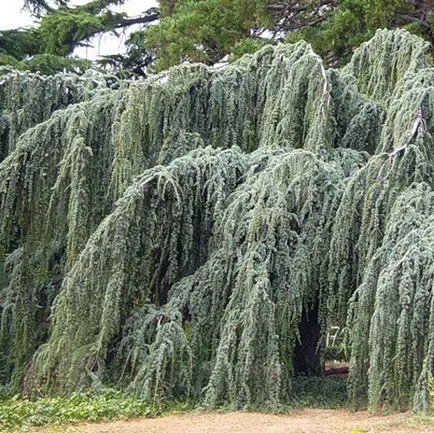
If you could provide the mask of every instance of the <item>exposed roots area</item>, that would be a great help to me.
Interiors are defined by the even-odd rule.
[[[354,407],[368,403],[373,410],[383,404],[425,410],[430,407],[429,382],[434,369],[434,70],[426,65],[424,42],[403,31],[381,31],[359,49],[344,70],[326,70],[320,58],[304,43],[267,47],[219,71],[200,65],[183,65],[141,82],[113,82],[109,76],[82,82],[75,77],[58,76],[51,79],[8,73],[0,84],[0,216],[0,387],[32,393],[65,393],[117,383],[148,402],[177,397],[201,399],[210,408],[228,402],[237,407],[261,405],[276,408],[292,399],[294,374],[321,374],[326,331],[330,325],[347,326],[350,361],[349,394]],[[27,117],[35,108],[22,94],[30,94],[34,105],[49,101],[41,117]]]

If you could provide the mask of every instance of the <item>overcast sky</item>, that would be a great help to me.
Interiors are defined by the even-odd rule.
[[[30,26],[34,23],[34,19],[27,13],[22,10],[23,0],[1,0],[5,3],[1,6],[0,21],[0,30],[11,29],[21,27]],[[113,54],[121,51],[124,42],[127,36],[125,32],[120,31],[121,35],[119,39],[112,35],[105,35],[93,38],[92,43],[95,47],[91,49],[82,48],[75,51],[74,55],[90,59],[96,59],[98,55]],[[123,6],[111,8],[116,11],[124,11],[130,16],[136,16],[145,11],[149,8],[157,5],[157,0],[127,0]],[[70,4],[77,5],[86,3],[90,0],[73,0]]]

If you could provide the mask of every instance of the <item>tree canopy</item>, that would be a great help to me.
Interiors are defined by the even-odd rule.
[[[5,65],[9,64],[15,68],[51,74],[65,70],[77,72],[82,72],[92,67],[92,63],[72,56],[73,52],[77,47],[86,46],[90,38],[100,33],[111,32],[137,24],[145,25],[154,21],[159,17],[158,9],[152,8],[137,17],[129,17],[124,13],[115,13],[110,10],[110,6],[123,4],[125,0],[93,0],[81,6],[69,6],[69,1],[59,1],[52,5],[44,0],[30,0],[25,3],[26,7],[40,19],[38,25],[29,29],[21,29],[0,32],[0,64]],[[143,61],[143,52],[139,53],[141,58],[136,58],[134,49],[132,49],[130,59],[125,60],[128,67],[137,68]],[[135,72],[145,73],[141,69]]]
[[[199,62],[211,65],[228,58],[232,61],[247,53],[253,53],[266,44],[284,41],[293,42],[306,39],[331,65],[339,65],[348,61],[355,47],[372,37],[378,28],[391,28],[403,27],[433,43],[434,0],[301,0],[179,0],[160,0],[160,8],[152,8],[137,17],[129,17],[125,14],[111,11],[110,6],[123,4],[125,0],[93,0],[86,4],[73,7],[66,1],[26,0],[25,7],[41,20],[32,28],[0,32],[0,65],[11,65],[16,68],[49,74],[64,70],[81,72],[95,65],[72,57],[75,48],[89,43],[90,37],[139,24],[143,27],[133,32],[127,41],[125,54],[114,53],[100,60],[99,65],[115,71],[123,71],[125,75],[146,75],[147,70],[159,71],[186,61]]]
[[[341,0],[333,12],[328,18],[315,26],[306,26],[300,27],[288,35],[287,41],[292,42],[302,39],[307,40],[317,51],[334,63],[348,60],[356,46],[372,37],[378,28],[403,28],[426,39],[431,45],[431,52],[434,44],[434,0]]]
[[[115,384],[148,401],[193,397],[211,408],[224,404],[276,408],[291,401],[296,374],[320,374],[325,334],[331,324],[348,327],[351,362],[349,386],[350,401],[356,408],[368,404],[374,411],[383,405],[427,410],[432,404],[428,383],[434,370],[434,141],[434,69],[427,64],[428,43],[406,31],[381,31],[357,49],[346,67],[330,70],[308,43],[268,45],[220,70],[201,64],[183,64],[143,80],[129,81],[107,74],[60,74],[48,77],[25,72],[2,72],[0,89],[0,384],[5,392],[58,394]]]

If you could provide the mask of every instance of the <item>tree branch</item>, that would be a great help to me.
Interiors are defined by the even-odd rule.
[[[410,21],[416,22],[424,27],[428,29],[431,29],[431,24],[416,16],[410,14],[402,13],[398,13],[398,14],[400,17]]]
[[[116,26],[116,28],[122,28],[130,26],[136,24],[148,24],[155,21],[159,19],[160,14],[158,8],[153,7],[153,8],[148,9],[143,15],[137,17],[127,18],[126,18],[119,22]]]

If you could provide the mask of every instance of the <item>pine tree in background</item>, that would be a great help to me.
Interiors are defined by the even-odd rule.
[[[125,0],[93,0],[79,6],[72,6],[70,1],[25,0],[25,8],[40,20],[34,28],[0,31],[0,65],[9,65],[14,68],[49,75],[64,71],[82,73],[88,69],[103,69],[124,78],[143,76],[186,62],[200,62],[211,65],[234,60],[247,53],[254,53],[266,44],[304,40],[311,44],[316,52],[321,55],[329,66],[339,66],[348,62],[353,52],[361,43],[370,39],[378,28],[403,28],[429,41],[431,54],[433,46],[434,0],[275,0],[271,2],[267,0],[160,0],[158,8],[152,7],[135,17],[130,17],[123,13],[112,11],[111,6],[125,5]],[[94,36],[132,29],[126,42],[125,52],[101,57],[96,63],[75,57],[74,52],[76,48],[90,45]]]

